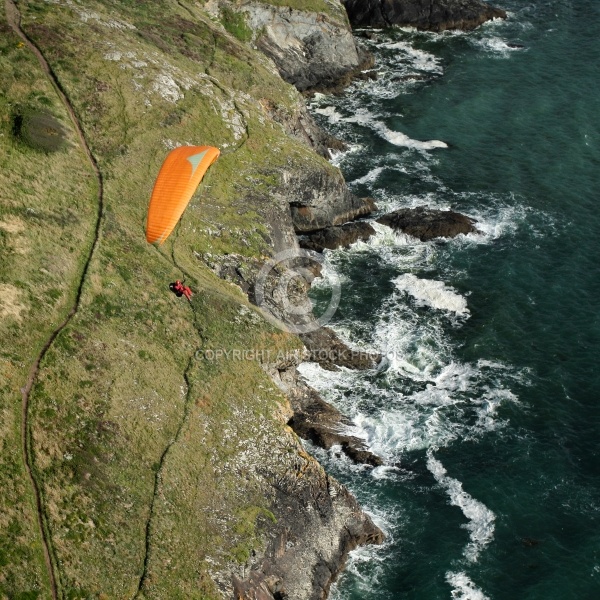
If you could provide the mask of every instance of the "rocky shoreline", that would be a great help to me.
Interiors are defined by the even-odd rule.
[[[311,504],[324,519],[314,535],[293,529],[297,526],[293,517],[282,527],[271,529],[271,542],[263,556],[257,557],[248,577],[233,576],[235,598],[240,599],[280,600],[295,598],[325,599],[329,588],[343,568],[349,551],[359,545],[383,542],[384,535],[362,511],[350,493],[342,486],[317,469],[310,485]],[[376,233],[373,221],[424,241],[478,233],[474,220],[460,213],[419,207],[380,215],[372,198],[358,198],[349,191],[340,171],[333,169],[306,173],[288,172],[280,195],[288,202],[291,222],[273,216],[271,220],[275,252],[300,253],[307,250],[316,253],[348,246],[360,240],[365,242]],[[297,370],[301,361],[314,361],[326,369],[377,369],[382,356],[350,349],[330,328],[312,328],[298,334],[304,345],[303,355],[283,362],[262,365],[289,399],[291,411],[287,423],[299,437],[327,450],[337,447],[353,461],[371,467],[383,466],[384,460],[370,451],[363,440],[351,434],[352,421],[325,400],[301,378]],[[255,27],[261,25],[265,33],[256,46],[274,61],[282,77],[302,92],[337,91],[361,73],[361,69],[372,66],[372,60],[345,33],[327,48],[327,38],[320,27],[319,34],[310,34],[311,28],[318,27],[318,18],[311,23],[291,9],[277,9],[246,5],[243,9]],[[480,2],[440,1],[430,13],[427,29],[439,30],[450,27],[471,28],[490,18],[503,17],[503,13]],[[257,304],[256,286],[262,264],[249,261],[240,256],[228,256],[209,263],[220,276],[239,285],[251,301]],[[321,131],[306,111],[297,122],[279,121],[289,134],[301,140],[322,156],[329,157],[329,148],[342,149],[345,143]],[[328,534],[337,546],[336,551],[312,567],[313,579],[309,586],[298,571],[297,562],[302,560],[302,544],[322,545]],[[381,11],[359,18],[352,8],[359,4],[366,9],[385,5],[378,2],[359,3],[345,2],[352,27],[383,27],[401,22],[387,16],[383,22],[376,17]],[[277,494],[276,509],[277,514],[305,515],[299,507],[307,490],[282,490]],[[266,292],[262,307],[282,318],[281,301],[273,284]],[[295,290],[294,304],[310,306],[307,295],[310,285],[310,281]],[[291,49],[290,38],[298,40],[302,31],[306,36],[301,42],[304,58],[299,58],[298,47]],[[303,327],[315,320],[309,309],[294,325]],[[338,517],[349,510],[353,517],[337,530]],[[384,4],[396,8],[420,4],[408,1]],[[318,268],[308,262],[303,265],[318,276]],[[442,10],[445,22],[435,21]],[[272,108],[271,115],[278,121],[277,111]],[[305,60],[308,55],[322,60]],[[348,44],[356,48],[348,54]],[[322,58],[326,46],[327,60]],[[314,557],[314,546],[309,553]]]
[[[499,18],[503,19],[507,16],[505,11],[494,7],[480,0],[436,0],[432,2],[428,0],[342,0],[353,28],[369,27],[374,28],[386,28],[394,26],[411,26],[421,30],[440,31],[451,29],[471,30],[489,20]]]
[[[11,352],[4,357],[5,422],[0,428],[7,449],[0,460],[0,510],[4,517],[0,597],[111,597],[324,600],[353,547],[381,543],[385,536],[349,491],[304,450],[302,439],[362,464],[365,471],[382,465],[342,412],[324,401],[302,378],[299,365],[308,360],[332,370],[383,368],[381,355],[352,349],[313,315],[308,292],[328,250],[365,240],[384,227],[379,218],[407,234],[448,235],[440,223],[447,215],[405,215],[381,215],[372,199],[351,194],[340,170],[326,159],[346,145],[315,125],[304,98],[318,91],[341,91],[353,78],[374,78],[373,59],[356,37],[342,2],[285,0],[286,7],[261,2],[141,3],[98,1],[91,10],[73,2],[8,3],[0,21],[7,115],[1,127],[0,146],[12,164],[4,181],[9,202],[1,224],[7,248],[5,306],[0,325]],[[142,234],[152,182],[169,150],[179,145],[214,144],[222,152],[163,249],[150,247]],[[191,303],[174,296],[167,284],[183,277],[194,291]],[[48,124],[60,143],[40,144],[35,135]],[[452,216],[463,228],[473,224]]]

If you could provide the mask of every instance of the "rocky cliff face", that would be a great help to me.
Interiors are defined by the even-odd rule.
[[[331,158],[330,149],[341,150],[347,147],[344,142],[328,134],[318,127],[304,104],[298,104],[297,109],[291,114],[277,106],[263,101],[263,106],[270,119],[281,124],[285,131],[292,137],[314,149],[318,154],[326,158]]]
[[[369,198],[358,198],[349,191],[341,174],[336,168],[329,171],[322,170],[302,173],[290,172],[284,174],[284,178],[287,196],[290,202],[292,219],[297,233],[311,232],[326,227],[343,223],[371,213],[375,210],[374,202]],[[332,197],[335,201],[331,202]]]
[[[305,455],[294,478],[277,481],[276,506],[287,517],[269,531],[270,540],[266,551],[254,565],[246,578],[233,577],[233,591],[235,600],[278,600],[291,599],[323,600],[327,597],[331,584],[343,568],[348,553],[360,545],[379,543],[384,539],[381,533],[364,514],[350,493],[334,479],[328,476],[314,460]]]
[[[506,18],[506,12],[479,0],[402,0],[342,0],[353,28],[365,27],[386,28],[394,25],[401,26],[412,26],[422,30],[442,31],[448,29],[457,29],[470,30],[489,20],[496,18]]]
[[[257,35],[255,40],[258,48],[274,61],[283,79],[295,86],[300,91],[320,91],[334,88],[347,82],[355,74],[372,64],[372,57],[354,42],[343,7],[333,2],[327,4],[328,11],[320,13],[254,2],[236,8],[246,15],[248,24]]]

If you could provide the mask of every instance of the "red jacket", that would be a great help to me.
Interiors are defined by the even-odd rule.
[[[180,298],[183,294],[190,301],[192,296],[192,291],[190,287],[186,286],[179,280],[174,283],[170,284],[170,289]]]

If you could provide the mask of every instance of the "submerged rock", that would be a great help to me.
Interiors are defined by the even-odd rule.
[[[385,28],[393,26],[412,26],[423,30],[440,31],[451,29],[472,30],[488,20],[496,18],[506,18],[506,12],[479,0],[342,0],[353,28],[366,27]]]
[[[418,207],[401,209],[380,217],[377,222],[417,238],[422,241],[426,241],[436,238],[444,237],[451,238],[461,234],[480,233],[474,225],[476,221],[465,215],[451,210],[447,211]]]

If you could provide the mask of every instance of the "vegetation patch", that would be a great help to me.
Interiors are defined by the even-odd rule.
[[[26,107],[24,108],[18,108],[13,113],[11,118],[12,122],[12,133],[14,138],[26,144],[30,147],[34,149],[46,152],[55,152],[64,148],[67,142],[67,133],[65,129],[53,115],[46,111]]]
[[[346,14],[341,3],[334,2],[330,2],[327,0],[261,0],[261,3],[268,4],[279,7],[285,7],[300,11],[321,13],[341,16]]]
[[[246,23],[245,16],[242,12],[237,12],[228,7],[224,6],[221,9],[221,21],[225,29],[240,41],[246,42],[252,39],[253,32],[251,28],[250,29]]]

